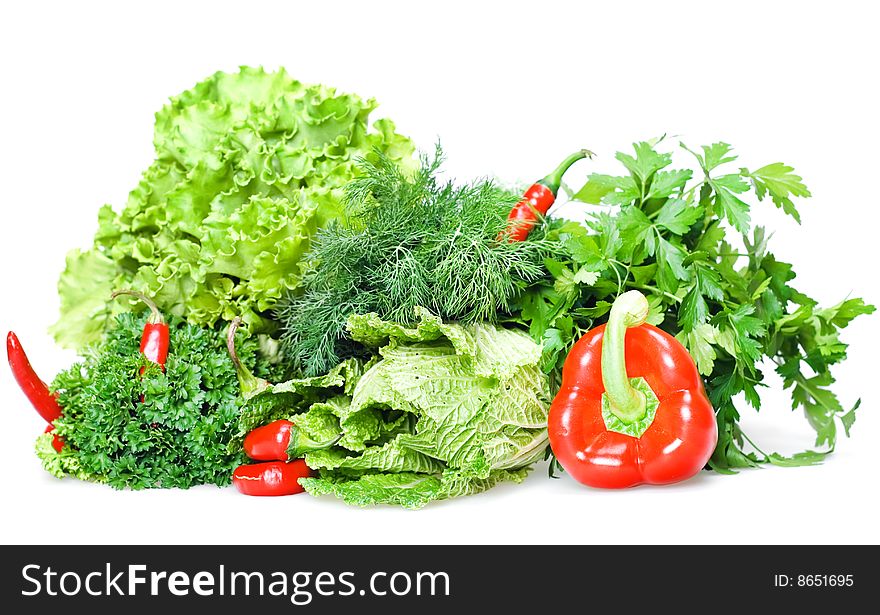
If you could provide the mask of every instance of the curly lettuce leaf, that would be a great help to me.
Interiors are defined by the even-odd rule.
[[[68,446],[63,447],[60,452],[55,449],[53,445],[54,434],[50,433],[44,433],[37,438],[35,444],[35,450],[37,457],[41,460],[43,469],[57,478],[73,477],[85,481],[102,482],[106,481],[103,477],[86,472],[82,468],[75,451]]]
[[[74,250],[67,255],[66,267],[59,280],[58,285],[60,300],[60,308],[65,317],[50,328],[50,332],[61,346],[76,348],[86,343],[97,342],[100,338],[109,315],[108,298],[117,284],[119,273],[117,266],[112,259],[100,252]]]
[[[324,470],[353,470],[387,472],[406,472],[435,473],[443,471],[445,466],[438,460],[407,447],[398,438],[382,446],[371,447],[360,456],[349,456],[343,451],[339,449],[328,449],[317,451],[307,454],[306,461],[310,468]]]
[[[124,301],[105,306],[109,292],[126,286],[153,296],[165,314],[184,317],[193,324],[208,325],[240,315],[255,333],[272,331],[274,324],[267,314],[281,297],[299,286],[302,274],[301,261],[316,231],[341,214],[342,187],[355,176],[355,159],[378,150],[408,169],[415,165],[413,143],[395,132],[393,123],[385,119],[368,124],[376,102],[319,85],[307,85],[293,79],[282,70],[274,73],[246,67],[233,74],[220,72],[173,98],[156,116],[154,142],[156,157],[119,213],[107,206],[101,209],[93,247],[88,251],[71,253],[60,282],[61,318],[52,330],[59,344],[78,349],[97,342],[111,315],[128,309]]]

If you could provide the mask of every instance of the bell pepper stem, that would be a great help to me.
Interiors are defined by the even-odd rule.
[[[554,196],[558,193],[562,182],[562,178],[566,171],[576,162],[585,158],[592,158],[593,154],[590,150],[581,149],[565,158],[554,171],[543,178],[538,183],[545,186],[552,192]]]
[[[613,303],[602,341],[601,363],[602,379],[611,412],[623,422],[630,423],[637,421],[644,417],[647,411],[647,400],[646,395],[632,386],[626,371],[625,348],[625,336],[628,328],[638,326],[646,322],[649,311],[648,301],[643,294],[635,290],[630,290],[620,295]]]

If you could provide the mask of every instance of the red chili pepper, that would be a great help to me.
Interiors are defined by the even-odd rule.
[[[290,462],[276,461],[239,466],[233,473],[233,483],[241,494],[256,496],[279,496],[296,494],[304,491],[303,487],[298,483],[298,479],[311,476],[312,472],[301,458]]]
[[[663,484],[682,481],[698,473],[708,461],[717,443],[717,426],[713,410],[704,390],[701,376],[688,352],[675,338],[645,322],[649,309],[647,299],[637,291],[627,291],[614,302],[607,324],[591,330],[575,344],[564,364],[561,389],[551,405],[548,420],[550,445],[559,463],[579,482],[595,487],[622,488],[644,483]]]
[[[263,496],[279,496],[296,494],[305,491],[298,483],[299,478],[313,476],[312,472],[301,457],[307,452],[329,447],[336,443],[339,436],[327,442],[316,442],[307,437],[289,420],[280,419],[250,431],[245,438],[243,448],[248,457],[265,463],[241,465],[233,473],[233,483],[238,491],[246,495]],[[267,380],[256,377],[240,360],[235,349],[235,335],[243,320],[237,316],[230,324],[227,334],[227,348],[237,374],[243,398],[247,401],[272,386]]]
[[[46,422],[51,423],[62,415],[62,410],[57,400],[57,396],[38,376],[31,365],[15,333],[9,331],[7,337],[7,352],[9,365],[18,384],[35,409]]]
[[[130,290],[122,290],[112,293],[111,300],[121,295],[129,295],[138,298],[150,308],[151,314],[144,326],[140,346],[141,353],[150,361],[162,367],[164,371],[169,349],[170,331],[169,326],[165,323],[161,313],[154,301],[142,293]],[[140,372],[142,375],[146,368],[141,368]]]
[[[62,450],[64,443],[63,439],[59,436],[57,434],[53,434],[52,445],[55,450],[60,453]],[[53,424],[49,424],[44,431],[44,433],[48,433],[53,432],[55,428]]]
[[[564,174],[576,161],[593,156],[592,152],[585,150],[581,150],[566,158],[554,171],[528,188],[523,197],[512,209],[508,217],[507,229],[499,235],[498,240],[517,241],[525,241],[540,216],[544,216],[555,201]]]
[[[248,433],[244,440],[243,446],[245,454],[251,459],[261,461],[279,460],[284,461],[289,460],[287,451],[291,437],[291,430],[294,426],[291,421],[281,419],[255,429]]]
[[[245,437],[243,445],[245,454],[251,459],[259,461],[269,461],[274,460],[285,461],[302,457],[305,453],[326,448],[333,445],[339,440],[339,435],[326,442],[317,442],[307,437],[289,420],[280,419],[253,430]]]

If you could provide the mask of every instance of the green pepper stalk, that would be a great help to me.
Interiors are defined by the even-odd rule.
[[[229,355],[233,363],[239,382],[243,398],[247,400],[268,389],[272,384],[264,379],[256,377],[247,367],[243,365],[238,356],[235,347],[235,336],[238,329],[243,322],[240,316],[236,316],[230,324],[227,334],[227,347]]]
[[[613,303],[603,337],[601,354],[602,378],[609,411],[625,423],[631,423],[641,420],[647,412],[647,398],[644,392],[633,387],[627,374],[625,354],[625,336],[628,328],[640,326],[646,322],[650,307],[644,295],[637,290],[630,290],[620,295]]]

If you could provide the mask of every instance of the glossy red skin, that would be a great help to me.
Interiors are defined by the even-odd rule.
[[[58,403],[56,394],[41,380],[32,367],[16,335],[10,331],[7,336],[7,354],[10,367],[17,383],[35,409],[46,422],[51,423],[62,415],[62,409]]]
[[[639,438],[607,430],[601,412],[601,397],[604,391],[601,372],[601,350],[604,325],[591,330],[575,344],[563,367],[562,385],[550,408],[548,422],[550,443],[557,460],[570,475],[583,484],[604,488],[623,488],[643,484],[667,484],[681,481],[696,475],[707,463],[717,443],[717,427],[713,409],[705,393],[701,376],[685,348],[674,338],[656,327],[646,324],[626,330],[625,351],[627,373],[630,378],[641,377],[649,384],[660,402],[653,422]]]
[[[512,208],[508,218],[507,229],[504,234],[508,241],[524,241],[528,236],[530,232],[535,225],[539,215],[545,215],[556,199],[556,194],[548,187],[540,183],[534,183],[525,193],[522,199]]]
[[[144,327],[140,347],[141,353],[150,361],[164,367],[167,360],[169,348],[170,333],[168,325],[164,323],[152,323],[148,322]]]
[[[290,462],[274,461],[239,466],[233,473],[233,484],[243,495],[260,496],[279,496],[296,494],[305,491],[299,484],[297,479],[311,476],[312,472],[301,458]]]
[[[64,443],[62,438],[56,434],[53,434],[52,446],[57,452],[61,453]],[[43,433],[48,433],[53,432],[55,428],[54,425],[50,424],[46,428]]]
[[[281,419],[255,429],[248,433],[244,440],[243,446],[245,454],[251,459],[259,461],[268,461],[275,460],[284,461],[288,460],[287,450],[290,443],[292,423],[291,421]]]
[[[170,344],[170,330],[167,324],[163,322],[153,323],[149,322],[145,324],[140,345],[140,351],[145,358],[161,367],[164,373]],[[142,367],[139,371],[140,376],[144,374],[146,367]],[[142,395],[139,400],[143,403],[145,398]]]

